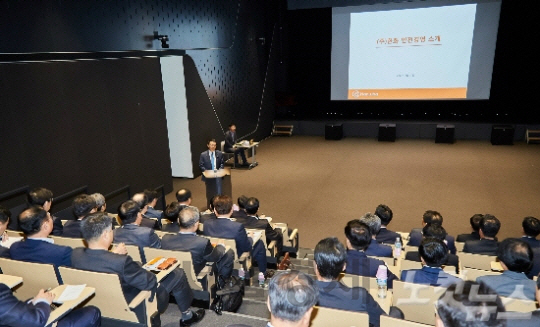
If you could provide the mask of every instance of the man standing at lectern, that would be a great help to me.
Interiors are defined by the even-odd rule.
[[[243,162],[242,166],[249,166],[249,165],[246,159],[244,148],[235,148],[234,146],[237,141],[236,131],[236,127],[234,123],[229,124],[229,130],[225,134],[225,142],[224,151],[228,153],[234,153],[234,163],[236,167],[238,164],[238,154],[240,154],[242,158],[242,162]]]
[[[214,170],[223,169],[224,167],[223,155],[221,151],[216,150],[216,143],[215,139],[210,139],[207,144],[208,150],[201,153],[199,162],[199,166],[202,172],[209,170]],[[202,180],[207,184],[207,188],[209,187],[208,183],[216,183],[217,194],[220,195],[222,194],[222,183],[221,178],[206,179],[202,174]]]

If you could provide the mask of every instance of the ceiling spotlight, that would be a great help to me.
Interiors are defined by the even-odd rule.
[[[156,40],[156,39],[161,41],[161,44],[162,48],[169,48],[169,44],[166,43],[169,41],[168,35],[158,35],[160,34],[156,31],[154,31],[154,40]]]

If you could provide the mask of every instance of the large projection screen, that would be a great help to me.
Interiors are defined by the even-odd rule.
[[[358,100],[465,99],[489,99],[501,2],[500,0],[454,1],[443,0],[415,2],[393,3],[334,8],[332,11],[331,100]]]

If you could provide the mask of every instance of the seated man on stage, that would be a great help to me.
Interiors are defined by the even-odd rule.
[[[249,166],[245,154],[245,148],[237,148],[234,146],[237,141],[236,131],[236,127],[234,123],[229,124],[229,130],[225,134],[225,142],[224,151],[230,153],[234,153],[234,163],[236,167],[238,164],[238,154],[240,154],[242,158],[242,162],[243,162],[242,166]]]
[[[215,139],[210,139],[207,144],[208,150],[201,153],[199,163],[199,167],[202,172],[209,170],[214,170],[223,169],[224,167],[223,155],[221,151],[216,150],[216,143]],[[202,177],[202,181],[206,183],[208,188],[208,183],[216,183],[217,190],[217,194],[222,194],[221,182],[221,178],[210,179],[206,179],[203,173]]]

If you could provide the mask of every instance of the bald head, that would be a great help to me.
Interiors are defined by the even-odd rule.
[[[186,205],[190,205],[192,200],[191,198],[192,196],[191,191],[188,189],[183,188],[183,189],[178,190],[176,194],[177,201],[181,204]]]

